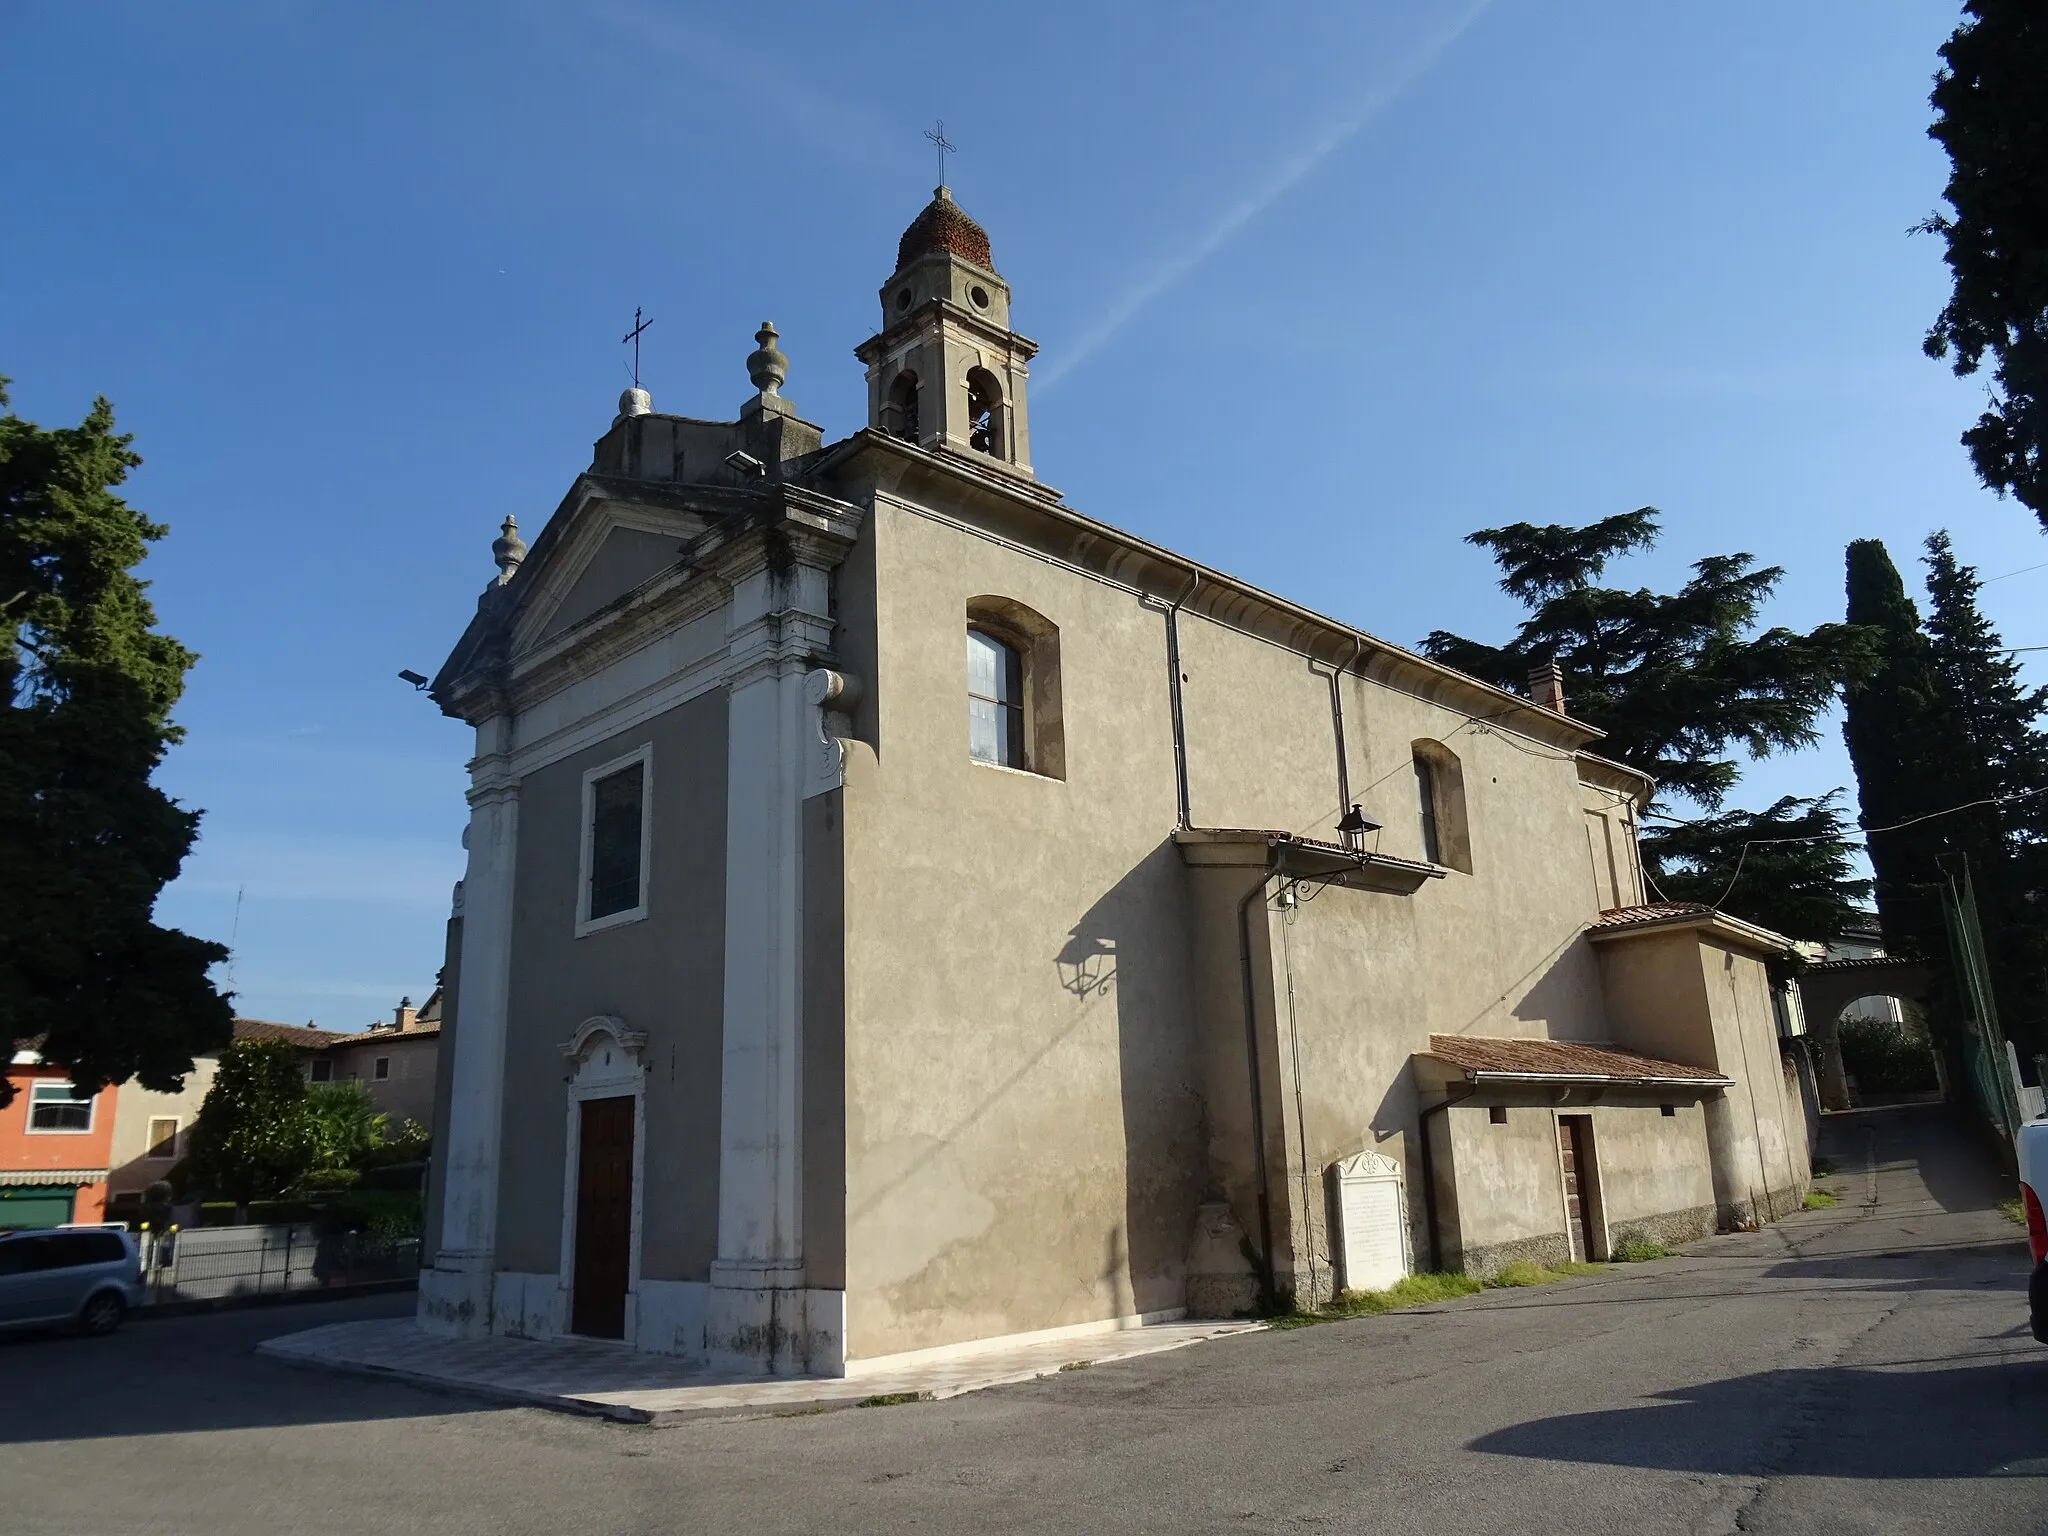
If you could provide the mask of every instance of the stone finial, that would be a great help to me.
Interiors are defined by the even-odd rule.
[[[518,536],[516,519],[508,514],[501,527],[501,536],[492,543],[492,555],[499,569],[498,585],[503,585],[511,580],[527,554],[527,544]]]
[[[782,384],[786,381],[788,370],[788,358],[774,345],[780,336],[771,321],[764,321],[756,336],[757,348],[747,359],[748,376],[762,394],[772,396],[777,395]]]
[[[651,394],[643,388],[635,386],[623,391],[619,399],[618,414],[620,418],[643,416],[652,413]]]

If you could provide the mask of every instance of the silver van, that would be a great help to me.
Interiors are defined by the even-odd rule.
[[[128,1309],[144,1299],[138,1250],[133,1238],[122,1228],[101,1227],[9,1232],[0,1232],[0,1330],[58,1323],[74,1323],[82,1334],[97,1335],[113,1332]]]

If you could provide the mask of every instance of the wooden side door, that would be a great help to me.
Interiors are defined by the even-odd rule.
[[[622,1338],[630,1267],[634,1133],[634,1098],[622,1096],[583,1101],[581,1109],[571,1328],[575,1333],[602,1338]]]
[[[1559,1148],[1563,1178],[1571,1259],[1585,1261],[1593,1257],[1589,1239],[1595,1226],[1592,1211],[1592,1181],[1594,1177],[1588,1116],[1558,1116]]]

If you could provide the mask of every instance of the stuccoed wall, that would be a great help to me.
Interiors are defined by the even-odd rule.
[[[1704,1105],[1696,1100],[1672,1099],[1672,1117],[1640,1090],[1609,1090],[1643,1098],[1643,1103],[1555,1103],[1493,1091],[1477,1102],[1446,1110],[1438,1147],[1449,1145],[1456,1185],[1444,1213],[1447,1267],[1488,1279],[1513,1262],[1555,1263],[1570,1257],[1557,1129],[1559,1115],[1586,1115],[1592,1123],[1594,1229],[1588,1235],[1593,1258],[1606,1259],[1613,1246],[1636,1237],[1671,1243],[1692,1241],[1715,1231],[1716,1209],[1706,1141]],[[1488,1105],[1505,1101],[1507,1123],[1492,1124]]]
[[[708,693],[522,779],[498,1222],[498,1268],[525,1273],[560,1272],[566,1138],[566,1066],[558,1048],[586,1017],[612,1013],[648,1035],[641,1275],[654,1280],[707,1280],[717,1241],[726,778],[725,694]],[[649,812],[653,819],[648,918],[575,938],[580,856],[582,774],[649,741],[654,755]]]
[[[1225,1195],[1242,1230],[1255,1234],[1234,904],[1249,875],[1187,872],[1171,839],[1176,806],[1163,621],[1157,605],[1036,557],[920,516],[881,496],[861,538],[873,589],[871,666],[845,791],[848,1354],[864,1356],[1181,1306],[1195,1214],[1206,1196]],[[1411,741],[1442,740],[1463,763],[1475,866],[1407,897],[1331,891],[1315,898],[1285,931],[1254,913],[1278,1268],[1284,1286],[1326,1261],[1321,1166],[1369,1145],[1410,1163],[1415,1100],[1404,1065],[1432,1031],[1604,1038],[1597,968],[1581,934],[1597,903],[1576,769],[1568,751],[1473,728],[1464,711],[1356,677],[1345,682],[1353,796],[1385,827],[1383,851],[1420,856]],[[1272,827],[1330,839],[1340,812],[1329,687],[1304,656],[1190,613],[1181,618],[1194,823]],[[973,763],[967,756],[963,632],[968,602],[989,595],[1022,603],[1059,627],[1066,745],[1065,782]]]
[[[1175,809],[1161,618],[1128,596],[1032,558],[898,510],[885,499],[870,518],[877,650],[863,706],[877,750],[852,752],[846,788],[846,1094],[848,1353],[857,1357],[1177,1307],[1203,1164],[1183,881],[1171,835]],[[963,689],[966,604],[984,594],[1022,602],[1060,628],[1067,725],[1065,782],[970,761]]]

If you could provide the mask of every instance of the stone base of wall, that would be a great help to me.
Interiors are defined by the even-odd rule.
[[[1527,1262],[1541,1266],[1566,1262],[1571,1255],[1568,1234],[1559,1232],[1490,1245],[1474,1245],[1466,1247],[1462,1256],[1462,1272],[1476,1279],[1489,1280],[1497,1276],[1501,1270],[1514,1263]]]
[[[1719,1229],[1725,1231],[1752,1230],[1771,1221],[1783,1218],[1803,1208],[1803,1198],[1809,1186],[1793,1189],[1774,1189],[1755,1201],[1743,1200],[1719,1209]]]
[[[1718,1230],[1720,1213],[1716,1207],[1710,1205],[1611,1223],[1609,1230],[1610,1245],[1617,1247],[1629,1241],[1647,1241],[1671,1247],[1693,1242],[1712,1235]]]
[[[1221,1275],[1189,1275],[1186,1282],[1186,1312],[1189,1317],[1204,1319],[1229,1319],[1254,1314],[1259,1310],[1260,1289],[1257,1277],[1249,1273]]]

